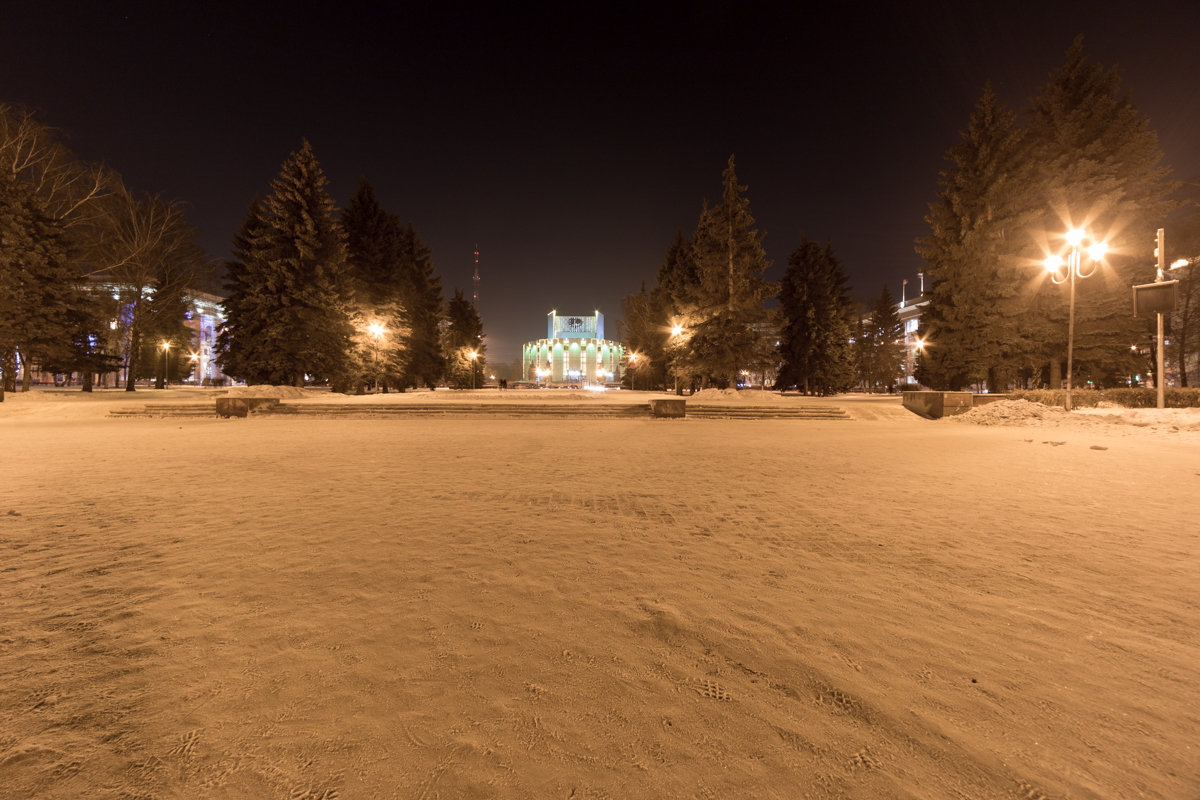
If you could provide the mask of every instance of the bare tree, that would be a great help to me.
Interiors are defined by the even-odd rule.
[[[79,226],[96,220],[100,214],[98,201],[114,193],[120,183],[119,177],[105,166],[81,163],[64,143],[61,132],[37,120],[31,111],[16,105],[0,103],[0,169],[27,186],[38,197],[47,213],[68,228]]]
[[[94,262],[103,266],[90,274],[102,277],[113,284],[121,306],[128,310],[118,322],[128,349],[124,354],[127,370],[126,391],[134,391],[144,344],[148,335],[156,333],[178,344],[182,331],[181,320],[169,313],[157,314],[178,306],[185,292],[205,263],[203,252],[195,242],[194,230],[188,225],[182,203],[166,201],[156,195],[136,196],[122,188],[104,202],[103,232],[93,252]]]
[[[64,143],[61,133],[37,120],[32,112],[20,106],[0,102],[0,186],[10,207],[36,208],[36,218],[45,220],[51,228],[36,235],[18,235],[13,239],[23,242],[24,251],[5,254],[21,263],[36,260],[48,237],[59,240],[64,248],[63,267],[74,274],[69,280],[77,279],[89,268],[87,258],[102,214],[101,204],[120,184],[120,178],[106,167],[81,163]],[[33,338],[38,331],[30,328],[22,339],[5,342],[0,357],[3,364],[4,382],[12,383],[18,351],[27,365],[34,354]],[[65,287],[41,285],[25,287],[34,294],[62,292]],[[32,370],[24,369],[23,390],[29,390],[32,379]],[[45,273],[40,280],[61,282],[63,278]],[[8,247],[23,247],[10,241]]]

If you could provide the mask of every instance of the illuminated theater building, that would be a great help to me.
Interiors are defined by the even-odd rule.
[[[603,316],[598,310],[591,316],[559,316],[555,310],[547,315],[547,338],[524,344],[522,352],[522,379],[544,385],[569,385],[600,386],[620,382],[625,348],[620,343],[604,339]]]

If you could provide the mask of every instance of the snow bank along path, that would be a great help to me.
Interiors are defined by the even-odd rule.
[[[105,419],[109,400],[7,397],[0,418],[0,796],[27,798],[230,797],[761,798],[1176,798],[1200,796],[1197,498],[1200,494],[1200,436],[1188,425],[1100,425],[1076,415],[1063,422],[993,426],[922,420],[892,401],[838,399],[856,422],[515,419]]]

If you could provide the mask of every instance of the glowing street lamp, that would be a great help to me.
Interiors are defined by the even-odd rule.
[[[164,388],[168,382],[168,377],[167,375],[169,362],[168,361],[168,355],[170,347],[171,346],[169,341],[163,341],[161,345],[164,354],[163,359],[164,370],[163,375],[163,385],[157,388]]]
[[[681,338],[684,332],[684,328],[682,324],[678,322],[674,322],[671,331],[673,340]],[[675,384],[675,394],[679,395],[678,372],[677,368],[672,364],[672,372],[674,372]]]
[[[1096,242],[1089,239],[1083,230],[1076,228],[1066,232],[1065,238],[1070,249],[1065,260],[1060,254],[1049,255],[1044,261],[1044,265],[1053,283],[1059,285],[1069,281],[1069,311],[1068,334],[1067,383],[1065,407],[1069,412],[1072,408],[1072,388],[1075,288],[1076,279],[1084,279],[1094,274],[1107,251],[1107,245],[1102,242]],[[1091,269],[1085,272],[1082,266],[1082,251],[1086,251],[1091,262]]]

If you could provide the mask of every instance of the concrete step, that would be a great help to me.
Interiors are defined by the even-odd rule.
[[[145,417],[149,416],[162,417],[169,416],[173,417],[186,416],[216,416],[215,404],[211,402],[199,403],[173,404],[169,403],[155,404],[147,404],[140,408],[120,408],[111,410],[108,416],[125,417]]]
[[[445,417],[481,415],[514,418],[554,418],[577,417],[608,418],[651,418],[647,404],[626,404],[456,403],[408,403],[363,405],[336,403],[281,403],[256,409],[251,414],[265,416],[314,416],[354,418],[404,417],[409,416],[441,416]],[[852,418],[841,408],[826,406],[740,406],[687,404],[686,417],[698,419],[778,419],[801,420],[847,420]],[[132,407],[111,410],[110,417],[216,417],[215,403],[201,403],[150,403],[138,408]]]
[[[848,420],[852,418],[842,408],[827,406],[746,406],[688,405],[686,415],[691,418],[718,419],[765,419]]]
[[[415,416],[460,416],[479,415],[517,417],[566,417],[581,416],[604,417],[642,417],[650,415],[647,406],[639,404],[626,405],[496,404],[468,404],[464,403],[428,404],[372,404],[368,405],[326,404],[292,404],[282,403],[274,407],[261,409],[257,413],[264,415],[310,415],[352,417]]]

